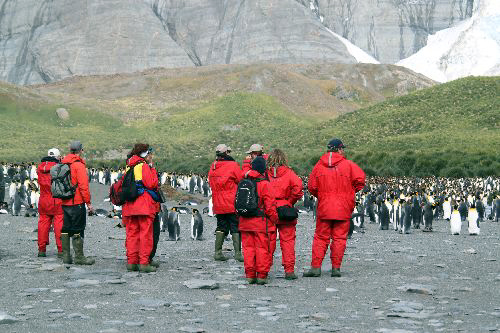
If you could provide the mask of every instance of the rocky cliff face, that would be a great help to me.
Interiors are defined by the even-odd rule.
[[[360,55],[353,57],[348,46],[326,28],[338,33],[383,62],[393,62],[412,54],[424,45],[428,34],[432,33],[468,16],[472,0],[232,0],[0,0],[0,80],[21,84],[30,84],[56,81],[70,76],[130,72],[159,67],[190,67],[214,64],[283,63],[357,63]]]
[[[383,63],[394,63],[413,54],[426,45],[428,36],[440,30],[448,28],[456,23],[472,16],[473,6],[479,0],[296,0],[313,12],[323,24],[350,41]]]

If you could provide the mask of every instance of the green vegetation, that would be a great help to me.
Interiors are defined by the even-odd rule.
[[[254,142],[263,143],[267,150],[280,148],[286,151],[292,166],[300,173],[308,173],[325,149],[326,142],[332,137],[340,137],[349,147],[348,155],[371,175],[418,175],[469,176],[500,175],[500,98],[500,78],[468,78],[422,90],[359,110],[328,121],[289,112],[276,98],[264,94],[246,93],[235,93],[216,99],[202,107],[187,109],[155,120],[141,119],[126,123],[102,112],[65,106],[70,114],[70,119],[62,122],[54,112],[59,105],[48,104],[40,95],[28,94],[29,90],[20,92],[11,86],[0,87],[0,132],[0,159],[13,162],[37,160],[52,146],[65,147],[71,139],[81,139],[86,148],[86,153],[91,165],[121,165],[123,161],[109,159],[131,148],[134,143],[140,141],[151,143],[156,149],[156,159],[160,169],[183,172],[206,172],[213,157],[213,149],[219,143],[227,143],[232,147],[236,159],[241,160],[246,149]]]

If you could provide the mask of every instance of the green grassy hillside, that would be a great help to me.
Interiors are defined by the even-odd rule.
[[[236,158],[241,160],[246,149],[254,142],[263,143],[267,150],[279,147],[287,152],[292,166],[301,173],[308,172],[322,153],[329,138],[340,136],[349,147],[348,155],[360,164],[370,174],[447,175],[451,176],[500,174],[500,155],[497,150],[500,145],[500,77],[487,78],[468,78],[422,90],[400,97],[327,121],[290,112],[278,99],[263,93],[233,93],[212,100],[199,107],[156,119],[133,120],[126,123],[106,113],[50,103],[43,96],[33,93],[27,88],[19,88],[8,85],[0,86],[0,146],[0,160],[17,161],[38,160],[52,146],[65,148],[70,140],[78,138],[85,144],[87,157],[93,165],[115,165],[123,163],[120,159],[136,141],[150,142],[157,150],[157,162],[163,170],[205,172],[213,157],[213,149],[219,143],[227,143],[232,147]],[[59,120],[53,111],[60,106],[67,107],[71,117],[66,121]]]

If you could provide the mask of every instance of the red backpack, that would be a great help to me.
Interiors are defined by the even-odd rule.
[[[109,198],[113,205],[118,206],[122,206],[125,202],[122,197],[122,191],[123,177],[110,186],[109,193]]]

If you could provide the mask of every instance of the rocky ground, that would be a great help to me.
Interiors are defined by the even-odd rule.
[[[233,260],[218,263],[212,260],[214,240],[215,219],[204,215],[206,241],[194,241],[189,238],[190,215],[182,215],[182,240],[168,243],[166,234],[162,233],[158,251],[161,267],[157,273],[149,274],[127,273],[125,268],[124,229],[116,228],[117,220],[89,216],[86,234],[85,252],[96,259],[94,267],[64,266],[56,257],[55,241],[50,244],[47,259],[36,258],[36,218],[13,217],[0,214],[0,332],[132,332],[136,331],[157,332],[431,332],[451,331],[483,332],[500,330],[500,267],[499,263],[500,223],[486,222],[481,225],[481,236],[473,237],[464,232],[459,236],[451,236],[446,221],[435,221],[433,234],[415,230],[409,235],[401,235],[393,231],[379,231],[375,224],[368,224],[365,233],[356,233],[348,243],[341,278],[330,278],[329,273],[329,258],[323,263],[324,276],[317,278],[300,278],[295,281],[285,281],[278,246],[269,286],[245,285],[242,264]],[[314,226],[311,215],[303,214],[297,228],[297,271],[301,273],[309,264]],[[108,190],[103,186],[92,185],[95,207],[110,208],[103,200]],[[228,241],[225,245],[227,255],[232,255],[232,245]],[[200,284],[209,289],[190,289]]]

